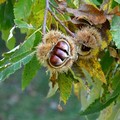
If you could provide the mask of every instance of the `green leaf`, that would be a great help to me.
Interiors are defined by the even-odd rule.
[[[19,46],[19,50],[18,48],[12,56],[12,58],[20,55],[28,51],[32,50],[32,49],[34,45],[35,37],[35,33],[34,33],[28,37],[23,44]]]
[[[15,46],[16,41],[13,35],[13,30],[16,28],[14,27],[13,27],[10,29],[0,31],[2,32],[2,39],[5,40],[7,48],[10,50],[14,48]]]
[[[13,5],[11,1],[12,0],[9,0],[3,4],[0,5],[0,30],[5,30],[11,28],[14,24],[14,20],[13,22],[14,17],[13,10]]]
[[[118,2],[117,2],[113,0],[111,6],[111,8],[113,8],[119,5]]]
[[[20,45],[17,46],[11,50],[3,54],[3,56],[8,58],[12,55],[19,49]]]
[[[2,34],[2,39],[6,42],[8,38],[10,31],[10,29],[6,29],[8,30],[1,30]]]
[[[90,75],[86,70],[82,68],[82,70],[85,76],[86,80],[87,83],[86,88],[85,90],[81,90],[81,100],[82,110],[88,109],[86,108],[90,106],[88,105],[90,105],[95,102],[95,100],[99,98],[101,96],[102,90],[102,82],[99,80],[94,78],[93,81]]]
[[[38,33],[37,31],[35,35],[37,36],[35,36],[34,47],[36,47],[42,40],[42,35],[40,31],[38,31]]]
[[[110,120],[110,116],[111,116],[113,111],[114,103],[111,104],[106,108],[102,111],[101,111],[99,116],[97,120]],[[116,119],[111,119],[114,120]]]
[[[0,80],[4,80],[6,78],[11,74],[13,74],[17,69],[18,71],[19,67],[20,69],[23,62],[23,65],[27,64],[32,57],[30,55],[33,50],[35,38],[35,33],[39,31],[39,30],[40,29],[36,30],[33,34],[28,37],[24,43],[18,46],[9,52],[5,54],[4,53],[4,58],[0,61],[1,69],[0,67],[1,74],[0,72],[1,77],[0,75]],[[28,55],[29,61],[27,58]]]
[[[49,91],[47,95],[47,98],[51,97],[55,94],[59,87],[58,88],[58,83],[56,83],[53,87],[52,82],[49,82],[49,87],[50,87]]]
[[[61,73],[63,74],[59,74],[58,77],[58,84],[60,91],[60,101],[63,101],[64,103],[65,105],[67,101],[70,96],[72,88],[72,84],[73,80],[69,75],[68,73]]]
[[[73,2],[73,0],[66,0],[67,2],[67,6],[71,7],[72,8],[76,8],[76,7]]]
[[[114,16],[112,20],[111,27],[111,31],[113,39],[113,40],[115,43],[118,49],[120,48],[120,39],[119,41],[120,37],[119,39],[120,31],[120,16]]]
[[[31,53],[32,52],[34,51],[29,51],[25,52],[25,53],[20,55],[13,58],[12,59],[10,55],[10,58],[3,58],[3,61],[0,61],[4,63],[5,60],[5,64],[2,64],[0,68],[0,71],[5,70],[3,69],[7,69],[5,68],[12,64],[19,61],[20,60]]]
[[[34,0],[29,0],[23,1],[25,0],[20,0],[16,2],[14,6],[14,13],[15,19],[21,19],[26,20],[29,16],[31,12],[31,10],[32,4]]]
[[[89,75],[88,71],[83,68],[81,68],[85,76],[87,82],[90,87],[93,83],[93,81],[90,74]]]
[[[115,1],[120,4],[120,0],[113,0]]]
[[[12,37],[12,38],[8,40],[6,45],[9,50],[13,49],[15,46],[16,41],[14,37]]]
[[[2,66],[6,64],[10,57],[14,54],[17,49],[19,49],[19,46],[18,46],[13,49],[3,54],[4,58],[0,60],[0,66]]]
[[[22,90],[24,90],[29,84],[36,74],[39,69],[40,69],[40,65],[35,55],[34,56],[29,62],[29,63],[26,64],[24,68],[22,79]]]
[[[80,1],[78,0],[74,0],[73,2],[77,9],[78,7],[79,9],[80,3]]]
[[[42,39],[38,39],[41,38],[41,35],[38,31],[42,28],[40,28],[38,29],[25,40],[25,42],[19,45],[10,51],[6,53],[3,54],[3,58],[4,57],[1,61],[0,59],[0,66],[3,66],[13,60],[15,59],[13,58],[17,59],[15,58],[23,56],[28,52],[30,52],[33,48],[33,46],[34,48],[37,42],[38,44],[38,40],[39,41]],[[39,38],[38,37],[39,35]]]
[[[13,37],[13,33],[16,27],[17,26],[13,26],[10,31],[9,34],[7,41],[11,39]]]
[[[100,112],[98,111],[102,110],[111,104],[118,96],[117,94],[116,96],[115,96],[104,103],[100,102],[100,99],[95,100],[95,102],[90,105],[85,111],[81,111],[80,114],[81,115],[86,115],[91,114],[96,112]]]
[[[33,52],[31,53],[26,56],[25,56],[16,62],[12,63],[14,64],[10,63],[5,65],[3,70],[2,68],[0,71],[1,71],[0,74],[0,81],[2,81],[7,78],[17,70],[21,68],[23,64],[24,65],[27,64],[32,58],[35,52]]]
[[[120,76],[119,71],[118,71],[115,76],[114,79],[113,77],[111,81],[114,81],[113,88],[114,90],[112,94],[109,94],[107,98],[105,103],[102,103],[102,101],[100,101],[100,98],[96,99],[95,102],[90,105],[89,106],[88,108],[83,111],[80,112],[81,115],[85,115],[90,114],[101,111],[102,110],[108,106],[114,101],[115,101],[118,96],[120,93]]]
[[[113,110],[111,115],[110,116],[107,120],[119,120],[120,116],[120,103],[115,104],[117,105],[113,105],[115,106],[111,109]]]
[[[111,79],[114,92],[113,93],[114,96],[118,94],[120,94],[120,71],[117,71],[116,75]]]
[[[21,28],[34,29],[34,27],[30,24],[26,23],[26,22],[21,20],[15,19],[14,21],[17,26],[17,27]]]
[[[113,62],[114,62],[114,58],[110,56],[109,51],[107,51],[103,57],[102,57],[100,62],[103,72],[106,74],[111,67]]]
[[[36,0],[32,6],[31,16],[30,14],[29,19],[29,20],[32,25],[37,28],[41,26],[43,23],[44,16],[45,4],[46,6],[45,2],[46,4],[45,0]]]
[[[101,4],[103,0],[92,0],[92,2],[96,5],[101,5]]]

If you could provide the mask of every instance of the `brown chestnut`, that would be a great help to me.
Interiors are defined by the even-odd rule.
[[[53,67],[61,67],[64,63],[65,65],[66,60],[68,59],[70,55],[69,50],[70,52],[69,48],[70,49],[69,43],[66,42],[68,41],[60,40],[62,41],[58,41],[57,43],[53,48],[50,53],[49,60],[48,59],[49,64]]]

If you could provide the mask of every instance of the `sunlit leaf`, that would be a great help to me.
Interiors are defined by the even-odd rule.
[[[12,27],[10,31],[10,29],[0,31],[2,32],[2,39],[5,40],[6,44],[6,47],[10,50],[14,48],[15,46],[16,41],[13,35],[13,31],[15,27]]]
[[[83,115],[91,114],[96,112],[100,112],[99,111],[104,109],[106,107],[110,105],[118,96],[119,95],[115,96],[109,100],[104,103],[101,102],[100,99],[95,100],[95,102],[90,105],[85,111],[81,111],[80,114]]]
[[[80,1],[78,0],[74,0],[73,2],[77,9],[80,5]]]
[[[119,38],[120,32],[120,16],[115,16],[112,20],[111,27],[111,31],[113,39],[113,40],[115,43],[118,49],[119,47],[120,49],[120,42]]]
[[[31,12],[31,8],[32,6],[33,0],[26,0],[26,3],[24,0],[20,0],[16,2],[14,6],[14,13],[15,19],[23,19],[23,20],[27,19]]]
[[[13,26],[10,31],[7,41],[9,41],[13,36],[13,32],[15,28],[15,26]]]
[[[19,46],[18,46],[13,49],[3,54],[4,58],[0,60],[0,66],[4,66],[7,62],[7,60],[8,62],[10,57],[12,57],[10,56],[14,54],[17,49],[19,49]]]
[[[4,30],[0,31],[2,32],[2,39],[6,41],[4,42],[6,42],[8,38],[10,33],[10,29],[6,29],[8,30]]]
[[[44,16],[45,4],[45,0],[35,0],[33,4],[32,5],[31,9],[31,13],[29,17],[28,16],[28,21],[30,22],[27,22],[36,28],[40,27],[43,23]]]
[[[17,27],[21,28],[34,29],[34,27],[30,24],[26,23],[26,22],[21,20],[15,19],[14,21]]]
[[[0,80],[2,80],[6,79],[9,75],[14,73],[17,70],[21,68],[22,64],[24,65],[26,64],[32,59],[33,55],[35,52],[32,53],[32,49],[34,45],[35,38],[35,34],[37,31],[30,36],[28,38],[24,43],[16,47],[16,48],[5,54],[4,53],[4,57],[0,62],[1,66],[0,70],[1,72],[1,76]]]
[[[102,111],[101,112],[99,118],[98,116],[98,120],[111,120],[109,119],[113,111],[113,109],[114,103],[111,104],[106,108]],[[113,120],[115,120],[114,118]]]
[[[118,120],[120,116],[120,103],[118,102],[117,104],[113,106],[112,111],[113,109],[112,113],[107,120]]]
[[[120,0],[113,0],[115,1],[120,4]]]
[[[69,75],[70,74],[63,73],[65,74],[59,74],[58,79],[58,84],[60,91],[60,101],[63,101],[64,103],[65,105],[67,101],[70,96],[72,88],[72,84],[73,80],[72,79]]]
[[[59,87],[58,88],[58,83],[57,83],[53,86],[52,82],[50,82],[49,85],[50,88],[48,94],[47,93],[47,98],[51,97],[55,94]]]
[[[23,57],[24,58],[20,57],[22,58],[16,62],[12,63],[14,64],[11,63],[7,65],[4,66],[4,69],[1,69],[0,72],[0,81],[2,81],[7,78],[17,70],[21,68],[23,64],[24,65],[27,64],[32,58],[35,52],[33,52],[29,54],[28,55]]]
[[[16,41],[14,37],[13,37],[7,41],[6,45],[9,50],[13,49],[15,46]]]
[[[26,52],[27,51],[29,51],[33,48],[35,39],[35,34],[33,32],[33,34],[29,36],[25,42],[19,46],[19,49],[15,51],[15,53],[11,56],[14,57],[20,55]]]
[[[83,72],[84,73],[87,84],[86,86],[86,90],[82,90],[81,97],[81,102],[82,108],[80,109],[84,110],[97,99],[101,96],[102,92],[102,82],[96,79],[93,79],[93,81],[90,75],[86,70],[82,68]],[[84,97],[83,99],[83,95],[84,93]]]
[[[5,0],[0,0],[0,4],[4,3],[5,2],[7,1]]]

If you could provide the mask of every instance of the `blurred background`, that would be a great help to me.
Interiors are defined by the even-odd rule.
[[[9,78],[2,82],[0,82],[0,120],[69,120],[84,120],[84,117],[80,117],[79,113],[80,107],[80,103],[78,99],[72,94],[68,102],[67,101],[67,105],[63,105],[63,110],[61,113],[57,108],[57,107],[59,103],[59,91],[57,94],[50,98],[46,98],[49,88],[49,79],[48,81],[49,76],[47,76],[44,69],[43,68],[39,70],[36,76],[32,81],[30,85],[23,91],[21,89],[22,69],[19,70],[9,77]],[[2,53],[9,51],[6,47],[5,43],[6,42],[1,39],[2,36],[0,32],[0,59],[2,59]],[[16,45],[20,43],[21,42],[23,42],[25,35],[21,35],[19,30],[16,30],[15,35],[17,41]]]

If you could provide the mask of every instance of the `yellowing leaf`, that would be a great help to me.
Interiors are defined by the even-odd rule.
[[[109,30],[104,31],[104,34],[102,36],[103,39],[101,45],[101,50],[104,50],[110,43],[112,39],[112,36]]]
[[[44,16],[43,18],[44,14],[44,10],[45,9],[41,10],[31,15],[29,19],[30,20],[30,24],[32,24],[37,28],[42,24],[43,20]]]
[[[37,28],[42,24],[44,17],[45,1],[46,0],[36,0],[32,6],[31,10],[32,8],[31,14],[28,19],[29,19],[29,23],[33,25],[33,26]]]
[[[88,70],[87,71],[91,76],[92,77],[98,78],[100,80],[104,83],[106,83],[106,79],[104,74],[101,68],[101,66],[97,59],[98,58],[92,58],[90,59],[82,60],[82,59],[77,62],[79,63],[77,63],[80,67],[86,69],[84,70]]]
[[[112,8],[112,4],[113,0],[110,0],[106,2],[106,0],[104,1],[103,2],[101,6],[101,8],[105,11],[110,12]]]
[[[102,50],[108,46],[106,41],[102,41],[101,46],[101,48]]]
[[[80,92],[81,86],[80,82],[72,84],[74,85],[74,94],[78,97],[76,98],[80,99]]]
[[[7,1],[5,0],[0,0],[0,4],[4,3],[5,2]]]

